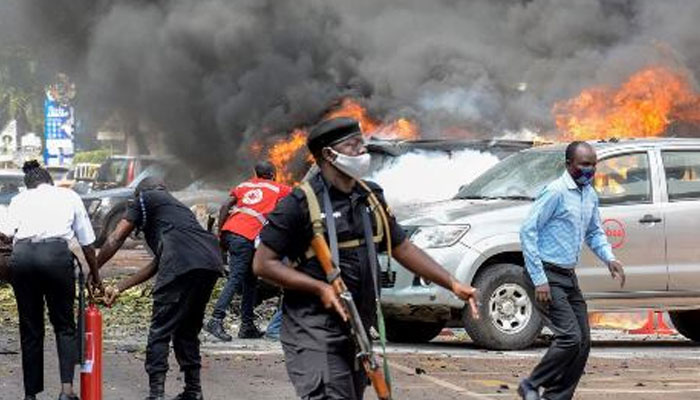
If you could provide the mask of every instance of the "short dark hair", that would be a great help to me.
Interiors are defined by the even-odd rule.
[[[573,141],[566,147],[565,154],[565,159],[567,163],[569,163],[574,160],[573,159],[577,150],[580,146],[586,146],[590,148],[592,148],[592,146],[588,143],[584,141]]]
[[[37,187],[41,184],[47,184],[54,185],[53,180],[49,172],[45,169],[41,167],[37,160],[31,160],[24,163],[22,169],[24,173],[24,182],[27,188],[31,189]]]
[[[135,194],[137,197],[143,192],[150,190],[167,190],[164,182],[162,178],[154,176],[149,176],[140,181],[137,185],[135,189]]]
[[[258,178],[269,179],[274,179],[276,171],[275,166],[271,162],[267,161],[259,161],[254,168],[255,173]]]

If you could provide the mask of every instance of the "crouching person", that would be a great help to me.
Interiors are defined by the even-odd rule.
[[[175,400],[196,400],[203,399],[200,377],[201,364],[199,334],[203,325],[205,307],[210,298],[215,282],[222,273],[223,262],[216,237],[202,228],[191,210],[176,199],[168,192],[163,182],[155,178],[147,178],[137,186],[134,200],[127,209],[124,217],[110,235],[98,255],[98,265],[102,266],[111,258],[135,229],[141,230],[149,247],[154,255],[153,261],[134,275],[121,281],[116,285],[105,289],[106,300],[110,305],[125,290],[156,276],[153,291],[153,309],[148,338],[145,368],[148,373],[150,392],[146,400],[163,400],[170,342],[172,338],[176,358],[185,379],[184,391]]]

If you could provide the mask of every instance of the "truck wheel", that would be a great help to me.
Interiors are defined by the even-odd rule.
[[[437,336],[445,326],[445,322],[433,322],[411,321],[398,320],[391,318],[385,318],[386,334],[388,341],[398,343],[423,343],[428,342]]]
[[[465,328],[470,337],[476,345],[490,349],[499,350],[522,349],[532,344],[542,330],[542,317],[536,312],[534,294],[530,289],[523,267],[513,264],[495,264],[478,274],[473,285],[479,290],[480,302],[479,308],[480,320],[473,319],[469,310],[465,307],[464,318]]]
[[[693,341],[700,342],[700,326],[697,322],[700,317],[700,310],[685,310],[681,311],[669,311],[669,315],[674,326],[679,333],[685,337]]]

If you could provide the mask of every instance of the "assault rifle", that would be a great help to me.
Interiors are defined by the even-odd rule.
[[[328,245],[322,233],[315,232],[311,241],[311,245],[329,281],[342,303],[348,315],[348,322],[350,326],[352,335],[358,348],[358,352],[357,357],[360,361],[376,393],[379,400],[391,400],[391,393],[382,368],[373,352],[371,343],[366,332],[354,301],[350,292],[341,277],[338,269],[333,265],[332,256]]]

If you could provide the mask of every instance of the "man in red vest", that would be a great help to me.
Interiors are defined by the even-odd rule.
[[[238,334],[238,338],[260,338],[262,334],[254,323],[254,313],[257,279],[252,271],[252,262],[255,250],[257,237],[266,221],[266,217],[275,207],[279,200],[291,192],[291,187],[275,181],[275,168],[271,163],[264,161],[255,165],[255,177],[243,182],[231,190],[229,201],[222,209],[219,221],[222,242],[229,253],[229,278],[216,304],[211,318],[206,325],[205,330],[223,341],[229,341],[233,338],[224,330],[223,319],[235,293],[242,291],[241,311],[242,321]]]

